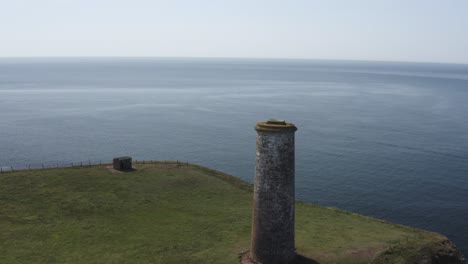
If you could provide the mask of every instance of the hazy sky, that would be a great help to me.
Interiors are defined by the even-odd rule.
[[[165,1],[151,0],[0,0],[0,57],[33,56],[158,56],[181,57],[232,57],[289,58],[414,61],[449,62],[468,63],[468,0],[289,0],[169,0]]]

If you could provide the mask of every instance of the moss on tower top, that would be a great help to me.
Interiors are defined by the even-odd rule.
[[[255,130],[261,132],[276,132],[278,133],[293,132],[297,130],[297,128],[294,124],[290,123],[288,123],[284,120],[270,119],[269,120],[265,122],[260,122],[256,124]]]

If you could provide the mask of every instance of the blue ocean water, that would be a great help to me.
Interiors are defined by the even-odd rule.
[[[285,119],[296,124],[296,186],[298,199],[353,211],[394,222],[439,232],[449,237],[467,254],[468,247],[468,65],[372,62],[293,60],[203,59],[107,59],[93,58],[71,59],[0,59],[0,166],[20,168],[71,163],[81,161],[110,161],[113,156],[129,155],[139,160],[180,160],[206,165],[252,181],[255,155],[255,123],[271,118]]]

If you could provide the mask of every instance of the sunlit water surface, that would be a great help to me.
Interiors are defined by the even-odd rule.
[[[255,123],[271,118],[285,119],[296,124],[296,185],[298,199],[353,211],[399,223],[439,232],[449,237],[467,254],[468,246],[468,65],[330,61],[187,59],[0,59],[0,166],[19,168],[61,165],[82,161],[110,161],[113,156],[129,155],[139,160],[179,160],[203,164],[235,175],[252,182],[255,156]]]

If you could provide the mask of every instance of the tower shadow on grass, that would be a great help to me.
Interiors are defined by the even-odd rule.
[[[299,254],[296,254],[296,255],[293,261],[286,264],[320,264],[320,263],[312,259]],[[257,264],[257,262],[256,262],[249,257],[249,253],[247,250],[246,252],[242,252],[240,255],[240,263],[243,264]]]
[[[299,254],[296,254],[296,256],[293,262],[291,263],[296,264],[318,264],[320,263],[316,261],[312,259],[311,259]]]

